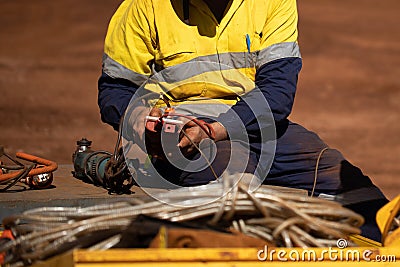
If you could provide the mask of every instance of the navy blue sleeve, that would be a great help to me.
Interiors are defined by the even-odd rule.
[[[274,119],[275,123],[279,123],[287,119],[291,112],[294,100],[297,85],[298,75],[302,66],[302,62],[301,58],[294,57],[280,59],[267,63],[257,70],[255,80],[256,85],[259,90],[254,90],[241,97],[241,100],[236,103],[228,112],[220,115],[219,121],[227,128],[228,132],[235,132],[235,129],[240,129],[237,125],[237,115],[245,127],[250,138],[258,133],[259,127],[260,116],[263,111],[263,107],[249,107],[247,103],[261,103],[256,99],[263,96],[268,103]],[[257,112],[257,119],[256,116],[253,111]],[[267,107],[264,112],[268,112]]]
[[[98,104],[100,109],[101,117],[102,121],[109,124],[116,130],[118,130],[119,125],[121,117],[124,113],[132,97],[136,91],[137,87],[134,83],[124,79],[115,79],[109,76],[103,72],[98,81]]]
[[[261,91],[268,103],[272,112],[275,121],[279,122],[286,119],[291,114],[297,87],[298,75],[302,66],[302,59],[297,57],[295,58],[284,58],[273,61],[262,66],[256,73],[255,82],[257,86]]]

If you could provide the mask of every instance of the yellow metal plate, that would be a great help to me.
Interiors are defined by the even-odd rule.
[[[292,265],[308,267],[317,266],[389,266],[400,266],[400,248],[389,248],[355,247],[342,249],[336,248],[310,248],[306,249],[296,248],[268,248],[266,247],[262,249],[248,248],[189,249],[113,249],[105,251],[98,251],[76,250],[54,258],[42,263],[37,263],[34,267],[64,266],[67,267],[109,267],[152,266],[188,266],[192,267],[201,266],[272,266]]]

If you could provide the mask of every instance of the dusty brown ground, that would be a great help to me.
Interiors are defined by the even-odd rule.
[[[298,1],[300,17],[300,37],[304,66],[300,77],[299,86],[292,119],[315,131],[330,145],[341,150],[349,160],[363,169],[390,198],[400,193],[400,141],[400,80],[400,36],[398,28],[398,14],[400,0],[350,0],[344,1],[322,0]],[[34,0],[0,1],[0,142],[11,154],[21,150],[63,163],[71,163],[71,155],[75,148],[75,141],[84,136],[92,140],[94,149],[112,150],[116,135],[110,127],[101,123],[97,105],[97,79],[100,74],[103,40],[108,22],[120,1],[112,0]]]

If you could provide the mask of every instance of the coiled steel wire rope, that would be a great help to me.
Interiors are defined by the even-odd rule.
[[[72,207],[46,207],[29,210],[19,215],[8,217],[2,221],[5,226],[12,229],[17,238],[0,246],[0,252],[8,252],[7,262],[16,264],[30,263],[64,252],[66,248],[70,249],[78,241],[89,234],[95,235],[105,230],[113,230],[113,235],[106,238],[91,246],[97,249],[104,249],[112,247],[119,239],[118,233],[122,233],[138,215],[144,215],[175,222],[202,220],[207,219],[210,224],[219,226],[228,224],[237,231],[271,242],[278,246],[318,247],[331,245],[339,238],[345,238],[350,234],[360,233],[359,227],[363,222],[363,218],[357,214],[335,202],[282,191],[271,187],[260,187],[254,192],[249,192],[244,184],[232,182],[235,178],[232,176],[222,179],[229,182],[211,184],[192,188],[185,188],[159,194],[159,199],[167,199],[174,205],[167,205],[161,202],[146,198],[133,201],[99,205],[86,208]],[[217,201],[213,201],[217,196],[221,196]]]

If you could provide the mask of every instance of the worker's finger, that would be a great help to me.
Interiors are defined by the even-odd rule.
[[[159,108],[153,107],[150,112],[149,115],[149,116],[160,117],[162,116],[162,112]]]
[[[136,107],[132,112],[129,117],[128,121],[128,125],[132,126],[133,136],[134,138],[138,138],[141,140],[144,133],[144,127],[146,115],[149,113],[149,109],[145,107]]]
[[[179,143],[178,142],[178,147],[183,148],[188,147],[186,146],[192,145],[190,141],[187,137],[187,136],[184,135],[181,139]]]
[[[197,150],[195,148],[189,141],[187,142],[181,146],[181,144],[178,144],[178,145],[180,148],[182,154],[186,156],[190,155],[191,154],[195,151]],[[186,136],[185,139],[187,140]]]
[[[203,138],[200,127],[198,126],[194,123],[194,127],[185,127],[182,131],[182,136],[180,141],[178,145],[178,147],[180,147],[183,154],[188,154],[196,150],[196,147],[200,142]]]
[[[140,140],[144,138],[143,137],[145,129],[143,127],[139,127],[139,123],[138,123],[134,126],[134,130],[138,133],[137,134],[140,139]]]

